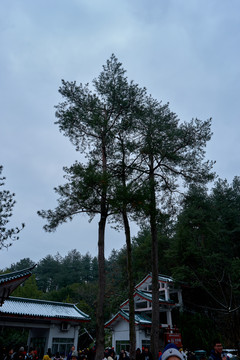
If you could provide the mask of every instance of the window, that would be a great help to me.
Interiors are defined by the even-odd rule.
[[[160,324],[167,324],[167,313],[165,312],[160,312]]]
[[[150,350],[151,341],[149,340],[142,340],[142,347],[146,348],[147,346]]]
[[[141,309],[144,308],[142,309],[149,307],[146,305],[148,305],[147,301],[140,301],[136,302],[136,309]]]
[[[129,352],[130,349],[130,345],[128,340],[123,340],[119,341],[116,341],[116,353],[119,354],[120,354],[120,352],[122,349],[128,352]]]
[[[74,344],[74,338],[53,338],[52,343],[52,352],[55,356],[56,352],[59,352],[60,354],[64,354],[64,356],[68,354],[71,348]]]

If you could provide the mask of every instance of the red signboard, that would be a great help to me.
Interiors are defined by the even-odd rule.
[[[165,333],[165,345],[169,344],[170,343],[174,343],[178,348],[182,347],[182,343],[181,334],[179,333]]]

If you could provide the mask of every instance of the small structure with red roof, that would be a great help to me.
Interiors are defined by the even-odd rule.
[[[135,288],[134,296],[135,310],[136,345],[137,348],[148,347],[150,346],[151,323],[152,305],[152,275],[148,274]],[[171,277],[162,275],[158,275],[159,287],[159,301],[160,321],[160,325],[162,337],[162,345],[164,342],[164,333],[169,332],[175,333],[172,320],[172,310],[178,308],[178,309],[182,307],[182,295],[181,288],[176,285]],[[120,349],[129,350],[129,300],[127,300],[121,304],[119,312],[112,317],[105,325],[105,327],[111,329],[112,333],[112,345],[118,353]]]

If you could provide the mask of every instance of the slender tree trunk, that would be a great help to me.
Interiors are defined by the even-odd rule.
[[[104,244],[105,231],[106,221],[106,217],[102,216],[99,222],[98,245],[98,274],[99,278],[98,283],[98,294],[97,298],[96,319],[96,360],[102,360],[104,352],[104,310],[105,288],[105,267]]]
[[[123,203],[122,214],[125,232],[125,236],[127,249],[127,261],[128,283],[128,287],[129,309],[129,328],[130,350],[130,360],[134,360],[136,357],[136,342],[135,319],[135,315],[134,298],[133,293],[134,295],[134,286],[132,266],[132,252],[131,239],[130,228],[127,211],[127,204],[129,200],[127,195]],[[122,172],[121,177],[123,189],[125,190],[125,194],[127,194],[127,190],[126,181],[127,175],[126,156],[124,140],[120,135],[120,140],[122,156]]]
[[[104,311],[105,289],[105,285],[106,281],[105,274],[105,256],[104,252],[105,238],[105,232],[107,216],[107,203],[106,199],[107,189],[107,183],[105,178],[107,167],[106,148],[103,140],[102,145],[102,172],[103,178],[102,182],[101,209],[101,213],[98,230],[98,274],[99,278],[98,283],[98,294],[97,298],[96,319],[96,355],[95,360],[102,360],[104,353]]]
[[[128,276],[129,298],[129,324],[130,346],[130,360],[134,360],[136,356],[136,341],[135,320],[134,298],[133,293],[134,295],[134,286],[132,268],[132,248],[131,243],[130,228],[128,219],[126,211],[123,211],[123,220],[124,224],[126,241],[127,249],[127,266]]]
[[[158,270],[158,247],[157,224],[157,219],[156,212],[157,214],[156,206],[155,183],[153,167],[153,160],[151,157],[150,161],[151,165],[150,170],[149,180],[150,184],[150,222],[152,245],[151,257],[152,261],[152,316],[151,339],[151,349],[153,357],[153,360],[158,360],[159,344],[159,293]]]

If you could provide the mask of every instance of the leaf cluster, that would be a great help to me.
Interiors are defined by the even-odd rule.
[[[227,313],[233,312],[238,310],[240,305],[239,279],[236,272],[239,268],[240,249],[239,245],[240,203],[239,178],[235,177],[232,184],[228,184],[226,180],[219,179],[209,193],[206,188],[194,186],[190,189],[182,204],[183,208],[178,218],[175,231],[175,235],[167,254],[167,258],[172,268],[174,277],[179,280],[184,281],[196,288],[202,289],[201,297],[193,301],[197,304],[204,304],[210,308]]]
[[[211,171],[214,162],[204,161],[206,143],[211,139],[211,120],[202,121],[197,119],[187,122],[181,122],[174,113],[170,111],[169,104],[164,104],[148,95],[145,88],[141,88],[126,77],[125,70],[114,54],[106,62],[100,75],[92,81],[92,86],[63,81],[59,91],[64,100],[56,106],[56,123],[63,134],[68,137],[78,152],[85,156],[85,162],[76,161],[72,166],[64,168],[66,184],[55,188],[58,198],[58,206],[53,210],[42,210],[37,213],[48,222],[43,228],[47,231],[53,231],[61,224],[72,219],[76,215],[84,212],[88,214],[91,220],[96,214],[103,214],[103,203],[105,217],[121,226],[122,222],[122,213],[126,212],[135,220],[141,222],[141,217],[147,215],[147,219],[152,210],[151,205],[154,190],[159,213],[164,212],[164,208],[175,207],[175,194],[182,191],[184,183],[206,183],[215,176]]]
[[[20,227],[10,228],[8,226],[8,224],[13,213],[13,209],[16,202],[15,199],[15,194],[10,192],[9,190],[1,190],[0,193],[0,251],[3,247],[7,248],[12,245],[12,242],[19,239],[18,235],[25,225],[23,223]],[[5,185],[4,181],[6,177],[1,177],[0,180],[0,187]],[[0,175],[1,175],[3,167],[1,165],[0,168]]]

